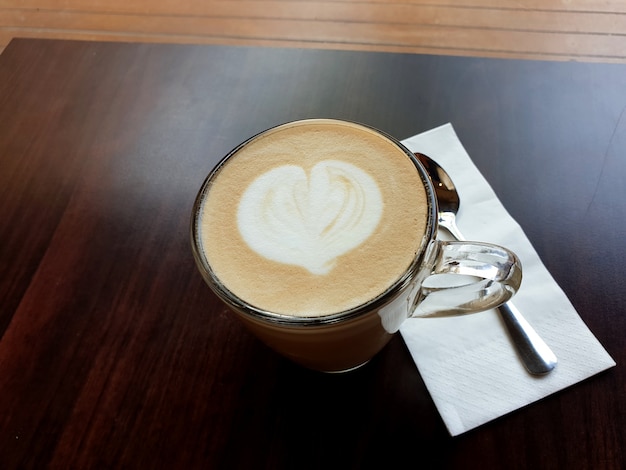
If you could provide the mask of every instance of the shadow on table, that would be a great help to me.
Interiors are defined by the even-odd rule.
[[[222,456],[223,466],[259,468],[321,468],[341,466],[345,468],[366,468],[393,463],[403,464],[419,455],[421,463],[434,462],[441,456],[436,448],[439,443],[449,443],[450,439],[419,374],[401,338],[397,336],[377,357],[360,369],[344,374],[325,374],[305,369],[282,358],[260,344],[254,352],[256,366],[263,362],[268,366],[266,370],[250,370],[238,397],[238,408]],[[266,462],[247,460],[260,455],[266,455]]]

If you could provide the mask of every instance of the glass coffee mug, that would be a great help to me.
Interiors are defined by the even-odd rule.
[[[414,154],[392,137],[362,124],[328,119],[313,119],[287,123],[262,132],[233,149],[206,178],[196,198],[192,214],[191,237],[195,262],[207,284],[256,336],[280,354],[308,368],[329,372],[349,371],[366,363],[387,344],[406,319],[465,314],[494,308],[510,299],[520,287],[522,272],[517,256],[505,248],[480,242],[444,242],[436,239],[438,214],[436,196],[427,173]]]

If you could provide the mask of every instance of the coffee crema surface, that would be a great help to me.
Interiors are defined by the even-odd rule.
[[[429,209],[424,184],[413,162],[400,147],[377,132],[356,124],[326,120],[312,120],[292,123],[272,129],[252,139],[228,158],[215,175],[200,206],[199,237],[203,252],[214,274],[227,289],[247,303],[259,309],[282,315],[308,317],[331,315],[358,307],[388,290],[408,269],[419,251],[425,233]]]

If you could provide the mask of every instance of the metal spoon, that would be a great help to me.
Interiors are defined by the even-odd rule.
[[[557,364],[557,357],[526,320],[512,302],[506,302],[498,310],[509,332],[511,338],[525,367],[531,374],[542,375],[551,371]],[[456,240],[466,240],[458,229],[455,222],[460,203],[459,195],[451,179],[441,166],[424,154],[414,153],[427,170],[433,184],[438,202],[439,212],[439,224],[447,230]]]

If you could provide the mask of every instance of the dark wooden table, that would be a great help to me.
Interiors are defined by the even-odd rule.
[[[626,460],[626,287],[626,65],[538,62],[333,51],[13,40],[0,57],[0,468],[206,468],[479,468],[618,469]],[[227,151],[254,133],[281,122],[306,117],[334,117],[366,122],[402,139],[450,120],[468,151],[529,238],[586,323],[617,362],[619,366],[457,438],[450,438],[399,335],[366,367],[345,375],[324,375],[295,366],[258,342],[221,306],[195,270],[188,238],[189,215],[195,194],[206,174]]]

